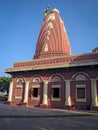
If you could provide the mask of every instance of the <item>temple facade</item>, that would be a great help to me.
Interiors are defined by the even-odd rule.
[[[96,47],[91,53],[73,55],[71,52],[71,49],[64,23],[61,18],[58,10],[57,9],[53,9],[53,10],[45,12],[45,17],[39,34],[35,52],[34,57],[32,60],[14,63],[14,64],[13,68],[9,68],[4,71],[12,75],[12,80],[10,84],[9,90],[9,94],[7,103],[15,105],[21,105],[38,107],[47,108],[54,108],[73,109],[96,110],[98,110],[98,47]]]

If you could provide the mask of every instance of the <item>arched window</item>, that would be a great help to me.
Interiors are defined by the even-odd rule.
[[[81,75],[76,76],[75,80],[78,81],[86,80],[85,76],[80,74]]]
[[[17,81],[17,83],[22,83],[23,81],[23,79],[22,78],[18,78]]]
[[[41,79],[39,77],[35,77],[33,80],[33,82],[41,82]]]
[[[60,82],[61,80],[62,79],[58,76],[54,76],[56,77],[53,77],[52,82]]]

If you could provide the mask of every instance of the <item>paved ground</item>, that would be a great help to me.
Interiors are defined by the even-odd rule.
[[[97,111],[96,113],[76,111],[72,111],[56,109],[51,109],[33,108],[27,108],[19,106],[12,106],[6,105],[2,103],[0,103],[0,130],[36,130],[98,130],[98,115]]]

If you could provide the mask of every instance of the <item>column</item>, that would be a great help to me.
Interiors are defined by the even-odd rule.
[[[98,106],[97,97],[97,87],[96,80],[94,79],[91,80],[91,85],[92,97],[92,106]]]
[[[48,104],[48,81],[44,81],[43,96],[43,104]]]
[[[9,90],[8,101],[8,102],[12,102],[12,98],[13,86],[13,82],[10,82]]]
[[[28,103],[28,91],[29,87],[29,83],[28,80],[25,84],[24,97],[23,103]]]
[[[65,88],[66,86],[65,93],[65,100],[66,98],[65,105],[67,106],[71,106],[71,102],[70,91],[70,80],[66,80],[65,83]]]

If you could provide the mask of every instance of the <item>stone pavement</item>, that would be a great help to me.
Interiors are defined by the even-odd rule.
[[[57,109],[51,109],[35,108],[31,107],[27,108],[22,106],[12,106],[6,105],[2,103],[0,103],[0,130],[36,130],[98,130],[98,113],[78,111],[73,111]]]
[[[32,107],[16,106],[13,106],[7,105],[3,103],[0,103],[0,118],[3,117],[1,118],[6,117],[15,117],[13,116],[18,117],[22,117],[20,118],[24,117],[28,118],[33,117],[31,118],[35,117],[33,118],[42,117],[40,118],[45,117],[68,117],[83,116],[94,116],[95,114],[97,115],[98,113],[91,112],[87,111],[74,111],[62,109],[56,109],[46,108],[48,109],[44,108]]]

